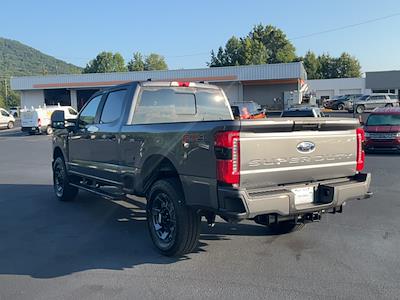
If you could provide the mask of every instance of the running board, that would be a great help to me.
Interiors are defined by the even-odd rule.
[[[127,197],[123,194],[114,194],[106,192],[107,191],[102,191],[97,188],[90,188],[92,187],[85,186],[78,184],[73,183],[69,183],[71,186],[87,191],[100,196],[109,200],[121,200],[126,198]]]

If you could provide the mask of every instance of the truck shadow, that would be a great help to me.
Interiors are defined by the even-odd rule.
[[[0,188],[0,274],[28,275],[37,278],[50,278],[62,276],[76,272],[94,269],[102,269],[121,270],[143,264],[155,264],[166,265],[189,259],[195,254],[179,258],[169,258],[161,255],[154,249],[148,233],[144,208],[144,203],[138,199],[132,199],[117,201],[106,200],[81,191],[76,201],[68,203],[58,202],[53,195],[52,185],[34,185],[2,184]],[[231,235],[268,235],[266,228],[257,225],[217,223],[215,227],[209,229],[207,224],[203,224],[199,246],[195,253],[206,251],[208,244],[204,241],[215,240],[229,240]]]

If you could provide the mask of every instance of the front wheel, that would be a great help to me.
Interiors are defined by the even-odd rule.
[[[150,234],[153,242],[159,252],[164,255],[169,256],[180,256],[193,251],[197,245],[200,233],[200,215],[194,210],[184,204],[184,196],[179,182],[175,179],[168,179],[155,182],[151,188],[148,195],[147,214],[147,221]]]
[[[66,169],[64,160],[60,157],[57,157],[53,165],[53,181],[54,189],[57,199],[61,201],[70,201],[74,200],[78,193],[78,188],[74,187],[69,184],[69,178]]]
[[[7,127],[8,129],[12,129],[14,126],[14,122],[10,121],[9,123],[8,121]]]

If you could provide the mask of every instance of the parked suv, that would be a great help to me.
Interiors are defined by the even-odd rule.
[[[398,96],[394,94],[373,94],[371,95],[364,95],[354,101],[354,103],[349,103],[349,107],[346,108],[352,113],[354,109],[358,114],[362,114],[364,111],[382,107],[394,107],[399,106]]]
[[[374,110],[369,116],[366,122],[365,127],[365,135],[366,139],[365,146],[366,151],[392,150],[396,151],[400,151],[400,108],[396,107],[397,108],[379,108]]]

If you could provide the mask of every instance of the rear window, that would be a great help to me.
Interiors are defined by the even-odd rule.
[[[171,88],[156,87],[152,88],[144,88],[140,96],[133,118],[133,124],[171,123],[174,122],[185,122],[215,120],[232,120],[229,107],[226,104],[225,98],[220,91],[202,89],[186,88]]]
[[[366,125],[369,126],[400,126],[400,115],[392,115],[388,114],[383,115],[377,114],[373,114],[368,117]]]

